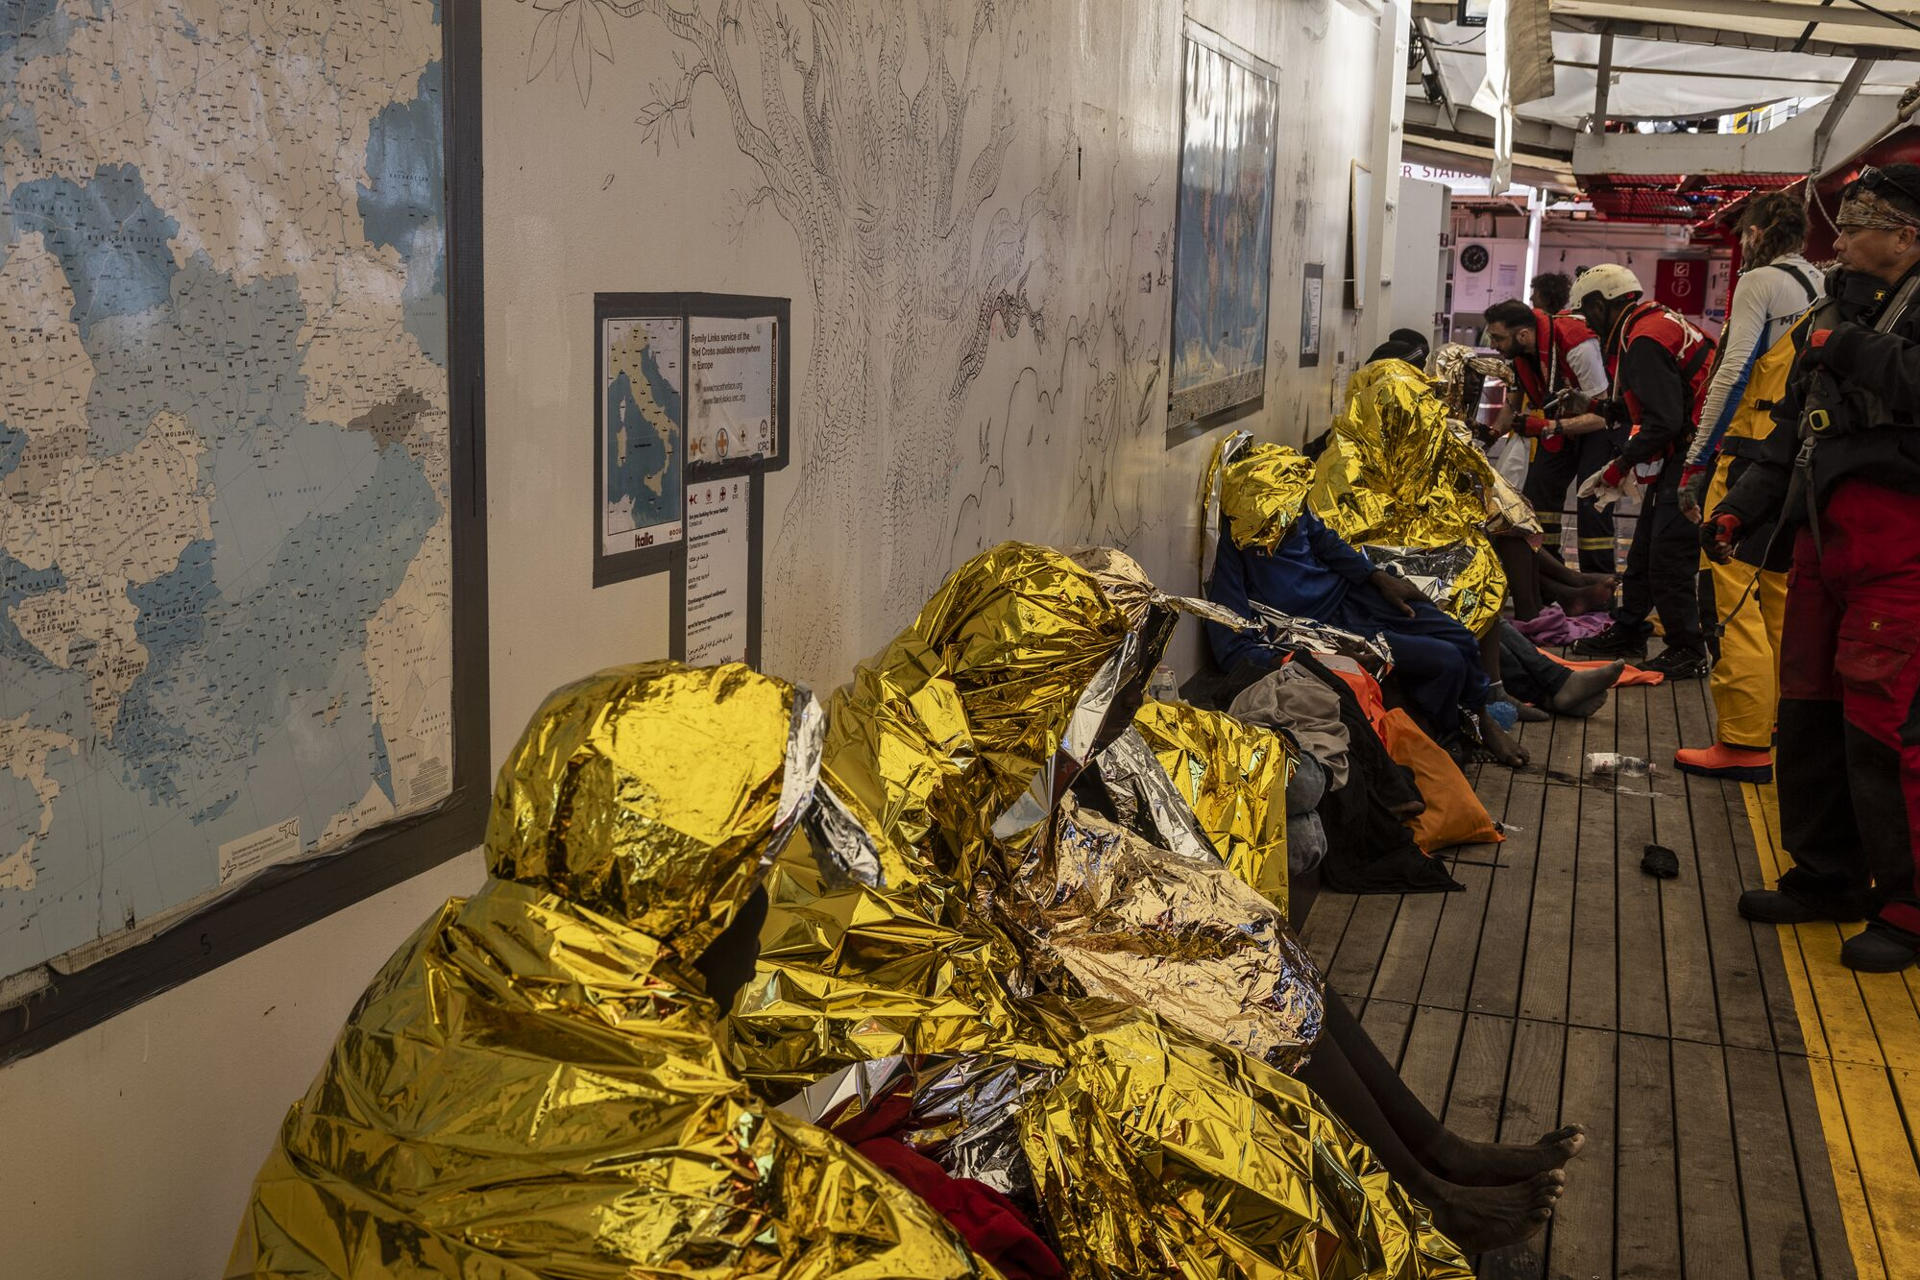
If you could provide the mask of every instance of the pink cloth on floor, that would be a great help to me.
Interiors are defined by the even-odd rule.
[[[1547,605],[1534,619],[1513,622],[1516,629],[1537,645],[1568,645],[1580,639],[1599,634],[1609,625],[1609,615],[1603,612],[1573,616],[1566,615],[1559,604]]]

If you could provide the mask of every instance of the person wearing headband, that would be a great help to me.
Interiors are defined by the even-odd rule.
[[[1920,305],[1920,165],[1869,166],[1844,191],[1836,220],[1838,267],[1826,276],[1824,297],[1791,331],[1796,357],[1771,412],[1775,426],[1761,452],[1701,525],[1701,543],[1713,561],[1725,563],[1749,531],[1775,524],[1760,559],[1763,569],[1791,571],[1782,625],[1775,766],[1783,842],[1794,864],[1774,888],[1743,893],[1739,910],[1750,919],[1776,923],[1869,919],[1868,927],[1841,947],[1843,965],[1879,973],[1907,968],[1920,956],[1920,662],[1913,659],[1920,628]]]

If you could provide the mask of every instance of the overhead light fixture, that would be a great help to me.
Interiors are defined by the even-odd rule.
[[[1487,25],[1491,0],[1459,0],[1456,20],[1459,25],[1482,27]]]

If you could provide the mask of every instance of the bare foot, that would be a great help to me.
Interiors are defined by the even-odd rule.
[[[1610,578],[1578,589],[1567,599],[1562,610],[1570,617],[1606,611],[1612,607],[1615,591],[1615,581]]]
[[[1615,660],[1602,667],[1571,672],[1562,686],[1550,699],[1550,707],[1560,714],[1581,716],[1590,715],[1603,703],[1606,696],[1624,672],[1625,661]]]
[[[1443,1183],[1430,1208],[1436,1226],[1470,1256],[1512,1246],[1538,1233],[1550,1219],[1567,1182],[1564,1171],[1554,1170],[1536,1175],[1526,1182],[1497,1187],[1464,1187]]]
[[[1522,768],[1530,762],[1530,756],[1517,740],[1488,715],[1481,715],[1479,719],[1482,740],[1482,744],[1499,763],[1515,768]]]
[[[1500,1144],[1473,1142],[1447,1132],[1431,1154],[1430,1165],[1440,1170],[1447,1180],[1464,1186],[1497,1186],[1522,1182],[1539,1174],[1564,1167],[1580,1153],[1586,1140],[1584,1128],[1575,1124],[1546,1134],[1533,1144]]]

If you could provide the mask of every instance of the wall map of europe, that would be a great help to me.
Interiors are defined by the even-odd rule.
[[[179,911],[273,862],[338,848],[362,831],[445,800],[453,761],[446,281],[440,8],[436,0],[296,0],[267,7],[200,0],[26,0],[0,7],[0,331],[11,346],[0,366],[0,978]]]

